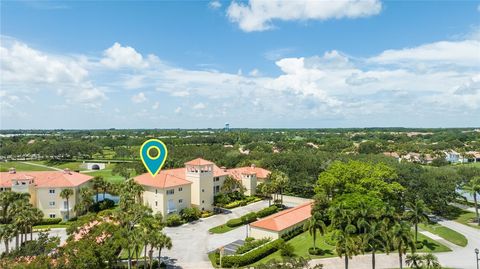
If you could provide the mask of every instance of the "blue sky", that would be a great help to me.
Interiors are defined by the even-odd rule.
[[[0,128],[188,128],[221,127],[227,121],[234,127],[358,127],[381,126],[436,127],[480,126],[480,6],[479,1],[344,1],[250,1],[168,1],[82,1],[49,2],[45,1],[1,1]]]

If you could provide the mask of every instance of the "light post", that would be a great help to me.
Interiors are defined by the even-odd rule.
[[[476,259],[476,263],[477,269],[479,269],[479,259],[480,261],[479,256],[479,252],[480,252],[478,248],[475,249]]]

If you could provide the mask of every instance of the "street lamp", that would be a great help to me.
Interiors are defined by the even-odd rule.
[[[479,259],[480,261],[479,257],[479,254],[480,252],[478,248],[476,248],[475,251],[476,257],[476,261],[477,269],[479,269]]]

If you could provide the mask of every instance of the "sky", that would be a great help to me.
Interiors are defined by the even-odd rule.
[[[222,128],[227,121],[234,128],[319,128],[354,127],[480,127],[480,1],[382,1],[378,0],[308,1],[253,0],[245,1],[15,1],[2,0],[0,6],[0,129],[210,128]]]

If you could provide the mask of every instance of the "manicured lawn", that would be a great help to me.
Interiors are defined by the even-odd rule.
[[[124,259],[128,259],[128,250],[127,248],[123,248],[119,255],[119,258]],[[144,257],[143,253],[144,249],[144,246],[143,245],[140,249],[139,247],[138,257],[139,259]],[[135,251],[134,247],[130,248],[131,254],[131,258],[134,259],[136,258]]]
[[[27,164],[20,162],[14,161],[16,162],[0,162],[0,170],[1,172],[5,172],[9,170],[9,168],[15,168],[17,172],[18,171],[51,171],[54,169],[48,169],[50,168],[43,167]]]
[[[101,176],[107,181],[113,183],[120,183],[124,181],[124,179],[122,176],[118,175],[113,175],[111,169],[103,169],[105,170],[101,170],[90,172],[83,172],[86,174],[92,176]]]
[[[468,241],[466,237],[459,233],[451,229],[444,226],[442,226],[438,224],[431,224],[427,225],[421,224],[418,226],[422,229],[430,232],[437,235],[454,244],[464,247],[467,245]]]
[[[312,255],[308,254],[308,249],[313,246],[313,240],[308,232],[303,232],[303,233],[288,241],[294,248],[294,252],[296,256],[301,257],[309,257],[313,259],[327,258],[328,257],[337,256],[334,249],[335,247],[330,245],[325,242],[325,236],[317,236],[316,246],[321,249],[325,251],[325,254],[320,256]],[[424,247],[416,251],[420,252],[442,252],[451,251],[449,248],[419,233],[418,238],[419,241],[423,242]],[[262,263],[266,263],[271,260],[275,259],[279,261],[282,260],[282,256],[280,255],[280,251],[277,251],[272,254],[251,265],[256,265]]]
[[[309,254],[308,249],[313,246],[313,240],[311,235],[307,232],[303,232],[303,233],[286,242],[290,244],[294,247],[294,254],[298,257],[310,257],[313,259],[325,258],[329,257],[336,256],[334,249],[334,246],[329,245],[325,241],[325,237],[317,234],[316,247],[325,251],[324,255],[318,256]],[[272,254],[256,262],[252,266],[259,264],[268,262],[275,259],[279,261],[283,260],[281,254],[280,256],[280,251],[277,251]]]
[[[65,169],[67,168],[73,171],[81,170],[83,169],[79,166],[83,163],[82,162],[78,162],[72,161],[73,162],[67,161],[56,161],[53,160],[49,161],[35,161],[35,163],[57,168],[61,169]]]
[[[454,219],[454,220],[460,223],[476,228],[476,229],[480,229],[480,226],[474,223],[473,222],[476,217],[475,213],[473,212],[465,211],[461,211],[463,212]]]
[[[217,226],[210,229],[209,228],[209,232],[217,234],[225,233],[239,227],[232,228],[226,225],[227,224],[223,224],[218,226]]]

